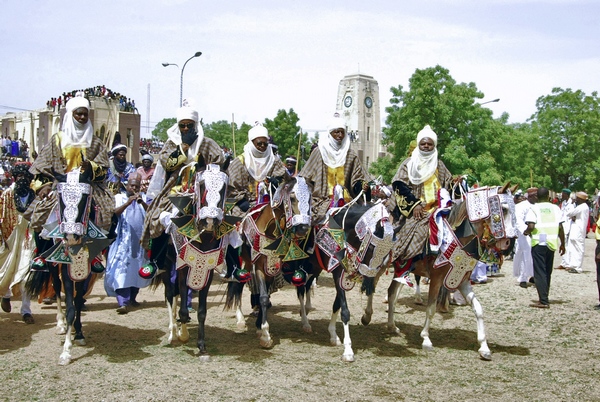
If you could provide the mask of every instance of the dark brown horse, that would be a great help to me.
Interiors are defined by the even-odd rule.
[[[249,267],[252,273],[254,288],[253,293],[258,296],[259,309],[256,320],[257,335],[263,348],[272,348],[273,342],[269,329],[267,313],[270,303],[270,289],[274,284],[275,277],[286,267],[299,271],[298,275],[310,274],[309,270],[302,268],[302,261],[307,262],[308,255],[304,252],[307,237],[311,229],[310,206],[310,192],[303,178],[290,177],[286,175],[268,202],[258,205],[249,211],[240,226],[243,242],[241,256],[245,267]],[[239,329],[245,328],[245,324],[241,308],[241,297],[243,283],[233,280],[228,285],[227,307],[235,306]],[[301,305],[301,312],[303,327],[306,331],[311,331],[306,316],[306,309],[304,301],[304,286],[298,285],[298,295]],[[290,276],[294,276],[294,272],[287,272]]]
[[[368,305],[372,307],[372,300],[376,284],[379,277],[385,270],[390,261],[393,242],[393,229],[387,212],[383,203],[373,203],[369,202],[361,205],[357,204],[348,205],[336,210],[329,219],[328,225],[320,229],[316,235],[316,247],[311,258],[313,263],[318,269],[327,271],[332,273],[336,290],[336,297],[333,304],[331,320],[328,326],[331,344],[335,346],[343,344],[335,331],[337,318],[340,312],[344,330],[343,351],[342,360],[348,362],[354,361],[354,355],[350,335],[349,325],[350,315],[345,292],[352,289],[357,282],[361,284],[361,290],[368,296]]]
[[[207,297],[215,270],[222,271],[225,265],[225,250],[227,249],[228,235],[235,227],[224,221],[224,205],[228,180],[225,169],[213,164],[205,166],[199,163],[196,167],[194,186],[188,193],[179,194],[169,198],[180,211],[179,216],[171,219],[174,225],[170,231],[173,246],[169,245],[164,236],[161,240],[167,249],[163,265],[164,271],[153,280],[154,286],[160,281],[165,285],[165,296],[169,317],[169,331],[168,342],[172,343],[176,339],[184,343],[190,339],[187,324],[191,321],[187,302],[188,288],[197,291],[199,300],[197,313],[198,323],[198,335],[197,342],[199,358],[203,361],[210,361],[205,342],[205,324],[207,312]],[[179,296],[180,302],[177,320],[177,296]],[[181,323],[179,329],[177,323]]]
[[[483,249],[494,249],[502,253],[510,252],[516,236],[516,226],[513,197],[507,186],[478,189],[467,194],[466,200],[455,203],[445,224],[449,230],[447,249],[441,248],[439,255],[426,255],[413,263],[413,273],[418,276],[430,278],[425,324],[420,336],[423,338],[422,349],[431,350],[433,346],[429,336],[429,327],[436,310],[437,300],[445,301],[446,289],[460,291],[472,308],[477,322],[477,337],[480,345],[479,354],[482,360],[491,360],[491,352],[487,344],[483,319],[483,310],[471,287],[470,275]],[[393,279],[388,289],[388,329],[395,333],[400,333],[394,322],[395,303],[402,284]]]

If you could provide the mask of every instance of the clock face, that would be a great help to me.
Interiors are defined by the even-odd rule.
[[[350,96],[346,96],[344,99],[344,106],[348,108],[352,105],[352,97]]]
[[[367,108],[371,108],[373,104],[372,98],[370,97],[366,97],[364,103],[365,101],[365,105]]]

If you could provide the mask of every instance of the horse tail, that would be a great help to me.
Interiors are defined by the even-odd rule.
[[[45,291],[52,285],[52,276],[51,272],[47,271],[30,271],[26,280],[25,287],[26,291],[33,297],[37,297]]]
[[[375,278],[373,277],[364,277],[363,275],[363,279],[361,288],[361,292],[363,292],[368,296],[372,295],[375,291]]]
[[[227,292],[225,304],[224,309],[226,310],[230,310],[234,308],[241,303],[241,300],[244,284],[236,281],[230,281],[227,285]]]

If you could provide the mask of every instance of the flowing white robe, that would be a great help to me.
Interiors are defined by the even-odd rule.
[[[582,271],[582,267],[585,245],[585,241],[589,217],[589,206],[585,203],[581,203],[573,210],[567,214],[567,220],[571,221],[570,231],[566,249],[566,263],[565,268],[570,269],[574,268],[580,272]],[[575,217],[575,221],[571,219]]]
[[[516,204],[515,209],[517,224],[517,228],[519,235],[515,244],[515,252],[513,260],[513,275],[518,278],[518,282],[527,282],[533,275],[533,262],[531,254],[531,236],[524,236],[523,233],[527,228],[527,224],[525,222],[525,218],[532,205],[529,201],[525,200]]]
[[[119,216],[117,227],[116,229],[117,237],[115,241],[110,247],[108,254],[107,265],[105,279],[105,290],[109,296],[116,297],[115,290],[125,288],[132,287],[143,288],[149,286],[151,280],[140,277],[138,273],[139,269],[148,262],[146,252],[140,244],[146,213],[141,205],[134,202],[126,208],[124,212]],[[118,208],[126,203],[128,198],[126,194],[117,194],[115,197],[115,207]]]

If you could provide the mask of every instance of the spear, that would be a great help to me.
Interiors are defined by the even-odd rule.
[[[294,175],[296,175],[299,169],[300,159],[301,146],[302,136],[302,130],[300,126],[299,139],[298,144],[297,157],[296,159],[297,161],[295,169]]]
[[[236,156],[236,152],[235,137],[234,120],[234,115],[232,112],[232,121],[231,125],[232,129],[233,150],[233,155],[235,159]]]

